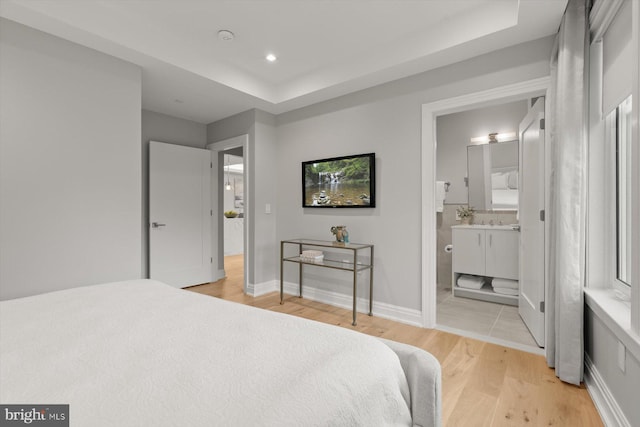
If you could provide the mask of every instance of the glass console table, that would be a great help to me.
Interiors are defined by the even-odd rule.
[[[352,272],[353,276],[353,320],[352,325],[356,325],[357,278],[358,272],[369,270],[369,310],[368,315],[372,316],[373,269],[374,251],[373,244],[343,243],[332,241],[327,241],[307,239],[292,239],[281,241],[280,262],[280,304],[284,304],[283,281],[283,273],[284,262],[291,262],[299,264],[299,296],[302,297],[303,267],[307,265],[318,267],[329,268]],[[351,251],[350,262],[327,259],[317,262],[303,260],[300,256],[304,248],[329,248],[333,250],[344,251]],[[285,257],[285,245],[298,245],[298,255],[295,256]],[[368,250],[369,254],[369,263],[364,263],[358,262],[359,251]]]

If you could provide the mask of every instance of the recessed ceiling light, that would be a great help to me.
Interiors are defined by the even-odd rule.
[[[234,35],[231,31],[227,30],[221,30],[217,32],[219,40],[226,41],[230,41],[234,39]]]
[[[270,53],[271,54],[266,55],[266,60],[270,62],[274,62],[278,59],[277,58],[274,54]]]

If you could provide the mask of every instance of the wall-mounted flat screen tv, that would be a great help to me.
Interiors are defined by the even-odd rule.
[[[303,207],[334,208],[372,208],[376,206],[375,189],[375,153],[362,154],[309,161],[302,162],[302,193]]]

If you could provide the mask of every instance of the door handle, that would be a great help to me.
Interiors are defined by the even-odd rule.
[[[166,224],[156,222],[152,222],[151,227],[153,228],[157,228],[166,226]]]

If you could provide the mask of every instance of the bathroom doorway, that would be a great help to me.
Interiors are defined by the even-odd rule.
[[[435,254],[436,280],[435,323],[439,329],[537,353],[543,353],[519,314],[519,254],[518,181],[519,125],[538,97],[529,95],[518,97],[459,108],[447,114],[437,114],[434,121],[436,146],[435,156],[436,194],[435,236],[437,249]],[[457,215],[469,206],[475,209],[471,226],[461,225],[464,220]],[[545,178],[543,172],[539,179],[544,183]],[[453,255],[457,246],[456,263]],[[544,104],[543,98],[538,105]],[[465,236],[473,240],[464,240]]]

